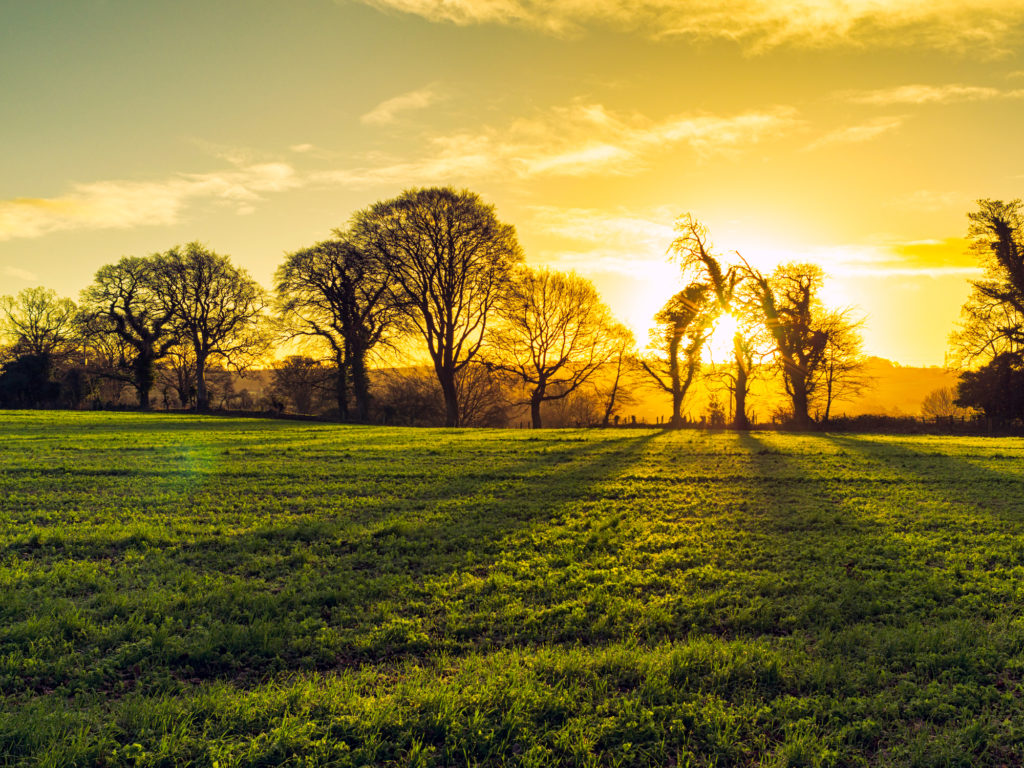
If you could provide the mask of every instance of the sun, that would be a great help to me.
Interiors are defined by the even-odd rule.
[[[733,355],[733,340],[736,333],[739,329],[739,324],[735,316],[730,313],[722,313],[715,322],[709,341],[705,350],[704,356],[707,362],[720,363],[729,361]]]

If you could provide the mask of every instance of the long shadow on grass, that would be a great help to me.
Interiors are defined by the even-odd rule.
[[[374,466],[374,484],[390,491],[368,499],[351,514],[309,512],[235,532],[225,531],[215,518],[182,543],[165,534],[112,540],[72,535],[22,548],[14,554],[34,562],[35,577],[12,585],[3,613],[8,629],[0,635],[0,648],[27,662],[0,683],[0,690],[13,693],[23,690],[103,690],[109,693],[212,678],[255,680],[287,672],[351,665],[402,655],[427,656],[502,645],[509,637],[508,617],[493,615],[490,622],[477,605],[467,619],[457,604],[467,581],[500,596],[500,584],[482,584],[513,533],[542,528],[561,514],[566,503],[637,462],[654,431],[626,437],[575,433],[528,438],[508,434],[516,444],[495,463],[487,450],[463,451],[469,466],[459,467],[434,447],[416,446]],[[191,505],[191,514],[239,490],[227,479],[215,489],[180,497]],[[98,560],[102,568],[128,560],[104,577],[82,564]],[[262,488],[245,502],[258,521]],[[51,647],[28,651],[41,635],[60,639]],[[452,441],[457,453],[460,436],[437,433],[437,442]],[[76,584],[75,562],[89,578]]]
[[[1015,588],[1007,577],[1005,590],[984,569],[950,568],[942,556],[952,521],[942,517],[943,496],[955,492],[956,475],[924,488],[904,467],[918,460],[902,451],[871,451],[855,439],[816,437],[762,439],[750,435],[739,440],[750,449],[766,550],[779,560],[778,577],[793,590],[781,602],[794,611],[789,641],[804,649],[823,672],[809,677],[804,692],[817,701],[818,716],[832,724],[834,735],[844,733],[856,721],[878,723],[869,739],[851,730],[852,741],[837,744],[841,754],[861,752],[871,764],[972,765],[1016,764],[1022,755],[1008,727],[1019,705],[1016,696],[1001,693],[1007,686],[1020,692],[1015,662],[1024,634],[1005,611]],[[772,448],[784,440],[832,447],[825,451],[796,454]],[[978,542],[964,544],[979,549]]]
[[[911,484],[927,497],[962,505],[958,512],[962,524],[964,510],[975,510],[988,517],[1002,520],[1018,533],[1024,528],[1024,476],[1020,472],[1024,442],[1018,443],[1016,453],[973,450],[987,447],[979,440],[959,441],[955,438],[939,441],[932,438],[917,440],[902,438],[891,439],[842,435],[826,435],[827,439],[840,448],[854,452],[894,473],[902,483]]]
[[[843,631],[860,623],[902,623],[906,618],[907,596],[920,588],[915,578],[902,572],[907,552],[882,521],[864,514],[864,507],[880,503],[878,488],[872,477],[843,466],[842,458],[814,446],[815,437],[788,438],[788,446],[751,434],[740,434],[736,440],[748,452],[751,476],[747,496],[748,507],[737,522],[751,534],[748,555],[752,564],[763,572],[762,628],[766,631],[816,633]],[[793,450],[793,446],[803,446],[806,451]]]

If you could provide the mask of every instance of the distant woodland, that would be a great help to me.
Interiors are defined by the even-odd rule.
[[[0,408],[121,408],[289,413],[353,422],[421,426],[622,426],[637,423],[746,429],[765,425],[806,430],[866,415],[1014,428],[1024,421],[1024,231],[1021,201],[980,200],[968,217],[971,246],[983,269],[950,339],[952,370],[903,368],[864,354],[860,318],[855,307],[828,307],[820,299],[826,276],[820,265],[792,262],[763,274],[739,254],[716,251],[707,228],[689,214],[680,217],[665,253],[679,267],[679,290],[661,307],[650,308],[654,324],[648,339],[639,339],[611,313],[592,283],[576,273],[527,266],[514,228],[472,192],[447,188],[414,189],[359,211],[328,239],[286,254],[268,291],[231,260],[197,241],[103,265],[75,302],[41,286],[0,297]]]

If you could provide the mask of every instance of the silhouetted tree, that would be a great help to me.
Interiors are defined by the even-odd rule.
[[[923,400],[921,406],[921,413],[924,418],[931,418],[950,419],[965,415],[966,409],[956,403],[957,393],[953,387],[943,387],[932,391]]]
[[[591,282],[573,273],[563,273],[546,269],[535,270],[524,268],[516,275],[504,300],[497,307],[487,352],[487,364],[489,368],[509,375],[526,387],[528,396],[523,405],[529,405],[533,429],[542,428],[541,405],[546,402],[563,399],[579,389],[612,357],[616,349],[611,315]]]
[[[358,421],[366,421],[369,415],[370,396],[367,360],[374,347],[398,328],[399,311],[389,274],[378,259],[358,247],[342,231],[336,231],[337,239],[326,241],[288,255],[276,274],[277,305],[288,333],[293,337],[312,337],[326,343],[337,369],[337,403],[340,417],[346,420],[348,413],[348,379],[350,374]]]
[[[322,363],[308,356],[292,355],[274,365],[271,389],[276,397],[283,402],[290,402],[296,413],[314,413],[314,405],[320,398],[320,394],[330,382],[330,372]]]
[[[798,429],[808,429],[812,423],[809,407],[821,378],[828,340],[828,327],[823,324],[824,309],[819,297],[824,281],[824,272],[818,265],[789,263],[778,267],[768,279],[754,269],[749,270],[753,294],[774,344],[786,391],[792,402],[794,426]]]
[[[872,381],[866,370],[867,359],[863,352],[862,320],[853,319],[851,307],[826,311],[822,323],[828,337],[823,360],[820,367],[820,384],[815,389],[818,404],[822,407],[822,421],[829,422],[832,405],[839,401],[852,399],[859,396],[871,385]]]
[[[1024,418],[1024,366],[1020,356],[1006,352],[997,354],[990,362],[975,371],[966,371],[962,373],[957,388],[956,405],[966,408],[974,408],[982,411],[988,419],[1001,426],[1005,426],[1014,420]]]
[[[601,426],[608,427],[612,419],[622,407],[634,404],[636,400],[634,389],[642,370],[636,352],[636,343],[632,331],[621,323],[616,323],[610,328],[608,333],[611,355],[595,378],[594,388],[601,405]]]
[[[457,376],[457,384],[459,407],[459,423],[464,426],[477,427],[505,427],[508,422],[507,405],[510,399],[507,383],[502,377],[496,376],[482,363],[474,361],[463,368]]]
[[[678,234],[670,247],[685,275],[696,277],[708,284],[715,298],[720,313],[734,313],[742,310],[737,301],[737,294],[743,280],[743,274],[737,265],[723,266],[719,258],[714,255],[707,228],[687,213],[677,220],[675,227]],[[751,342],[743,337],[743,324],[738,322],[733,341],[733,356],[735,367],[729,378],[735,406],[733,426],[738,429],[749,429],[750,424],[746,409],[746,398],[749,390],[750,364],[753,353]]]
[[[97,271],[93,284],[82,292],[82,320],[87,340],[105,350],[115,377],[120,371],[135,388],[140,407],[149,408],[150,393],[156,379],[155,363],[164,357],[176,340],[172,333],[173,307],[161,296],[155,260],[151,258],[125,257],[116,263],[102,267]],[[113,343],[101,337],[109,335],[117,337]]]
[[[77,313],[75,303],[69,299],[59,297],[55,291],[41,287],[24,289],[15,296],[0,296],[0,333],[8,346],[10,356],[25,355],[59,357],[73,349],[77,336]]]
[[[357,246],[383,266],[394,284],[393,297],[425,342],[444,397],[447,426],[459,425],[458,373],[478,356],[492,312],[507,290],[511,268],[523,258],[513,227],[497,220],[492,206],[485,205],[475,193],[447,188],[411,189],[393,200],[378,203],[353,216],[351,235]]]
[[[26,353],[9,360],[0,367],[0,408],[37,408],[57,405],[60,394],[60,384],[53,379],[54,368],[51,356],[47,353]]]
[[[958,360],[965,365],[992,359],[1002,353],[1021,354],[1024,350],[1024,214],[1021,200],[1003,201],[987,199],[977,200],[978,209],[968,214],[969,221],[968,236],[985,272],[983,279],[971,282],[972,292],[962,309],[960,326],[953,334],[951,341]]]
[[[154,257],[160,295],[173,315],[174,334],[190,347],[194,359],[196,407],[199,411],[207,410],[210,402],[206,378],[207,367],[214,361],[242,370],[256,361],[265,350],[266,338],[260,326],[266,300],[264,291],[245,271],[232,265],[228,257],[219,255],[195,241],[183,247],[177,247]]]
[[[168,393],[173,392],[181,408],[190,408],[195,405],[196,397],[196,378],[195,356],[193,348],[187,344],[178,344],[169,349],[164,363],[158,367],[160,387],[164,395],[165,405],[168,401]]]
[[[640,360],[640,365],[659,388],[669,394],[672,403],[671,428],[683,427],[682,405],[696,374],[700,370],[702,353],[710,334],[717,307],[711,288],[703,283],[692,283],[683,290],[671,297],[654,318],[656,324],[650,333],[649,356]]]

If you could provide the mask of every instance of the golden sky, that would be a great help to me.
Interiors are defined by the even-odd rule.
[[[1024,62],[1020,57],[1024,2],[935,0],[768,0],[726,3],[658,0],[152,0],[38,0],[0,4],[0,295],[41,283],[74,297],[103,263],[197,239],[237,260],[266,285],[283,254],[324,238],[358,209],[412,186],[448,184],[477,191],[517,228],[529,262],[574,269],[594,279],[614,310],[640,332],[679,281],[665,257],[675,217],[689,211],[707,224],[720,252],[739,251],[758,267],[793,260],[815,260],[829,272],[828,300],[862,308],[869,352],[907,364],[939,365],[975,267],[961,240],[974,199],[1024,197]]]

